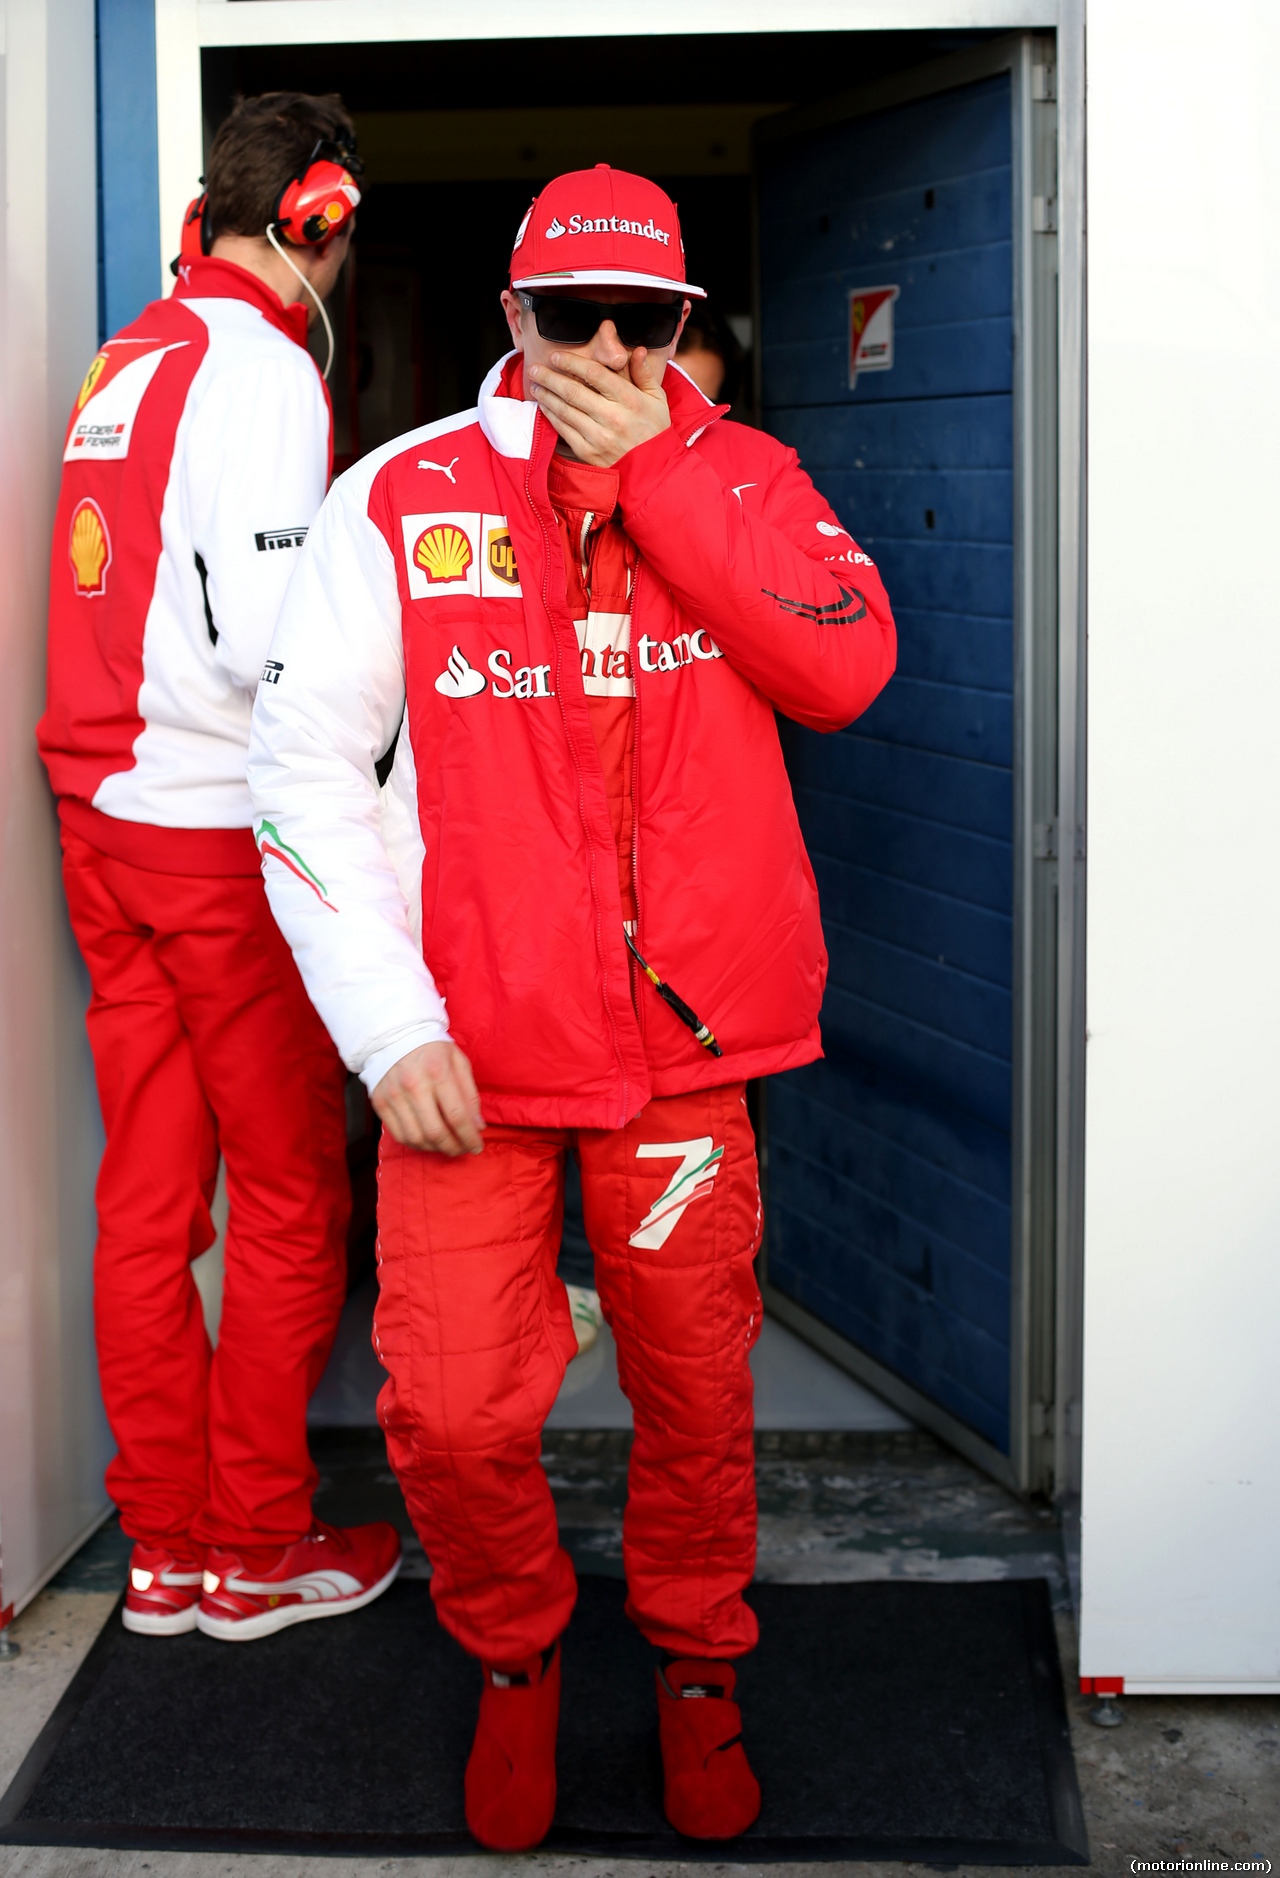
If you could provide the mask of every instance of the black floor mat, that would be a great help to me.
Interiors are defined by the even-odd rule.
[[[462,1814],[462,1777],[478,1699],[478,1671],[437,1625],[425,1583],[400,1583],[363,1614],[295,1627],[256,1645],[226,1646],[197,1635],[157,1641],[126,1635],[116,1616],[109,1623],[0,1804],[0,1843],[399,1856],[471,1849]],[[731,1854],[739,1860],[896,1859],[1026,1865],[1088,1862],[1047,1592],[1041,1580],[962,1584],[754,1585],[749,1596],[762,1621],[761,1647],[740,1666],[746,1744],[765,1791],[763,1814]],[[624,1618],[622,1585],[586,1577],[565,1645],[558,1815],[545,1849],[613,1857],[723,1860],[726,1849],[677,1839],[661,1816],[652,1651]]]

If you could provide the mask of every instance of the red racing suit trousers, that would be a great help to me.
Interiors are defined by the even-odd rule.
[[[620,1381],[632,1405],[635,1428],[623,1538],[629,1614],[651,1643],[683,1655],[736,1657],[756,1643],[757,1621],[741,1595],[754,1570],[756,1534],[751,1348],[759,1333],[762,1307],[752,1265],[761,1231],[754,1137],[740,1083],[651,1101],[636,1119],[618,1131],[488,1127],[481,1156],[451,1159],[382,1140],[379,1209],[380,1296],[375,1317],[374,1347],[390,1376],[378,1399],[389,1455],[433,1570],[432,1592],[442,1624],[476,1657],[501,1666],[547,1647],[565,1629],[577,1595],[573,1566],[559,1542],[552,1495],[540,1460],[542,1428],[577,1346],[564,1287],[556,1277],[566,1152],[576,1153],[602,1308],[616,1338]]]
[[[63,872],[71,919],[93,988],[87,1019],[106,1137],[97,1190],[95,1317],[102,1392],[118,1451],[105,1476],[125,1531],[135,1539],[260,1546],[288,1543],[309,1530],[316,1475],[306,1446],[306,1405],[327,1360],[343,1302],[350,1193],[345,1160],[345,1073],[268,908],[261,877],[157,873],[106,856],[63,826]],[[215,1239],[210,1211],[220,1154],[227,1168],[228,1209],[222,1311],[216,1352],[211,1350],[190,1265]]]

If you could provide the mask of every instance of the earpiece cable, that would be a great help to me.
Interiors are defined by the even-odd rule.
[[[268,225],[266,231],[267,237],[272,246],[299,280],[314,302],[324,326],[328,344],[328,355],[322,378],[327,382],[334,358],[335,348],[334,334],[325,306],[304,273],[294,263],[276,237],[273,226]]]

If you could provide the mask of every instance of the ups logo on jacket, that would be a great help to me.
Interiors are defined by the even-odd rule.
[[[519,580],[513,543],[509,531],[502,529],[489,529],[487,539],[487,561],[490,571],[500,580],[513,589],[518,588]]]

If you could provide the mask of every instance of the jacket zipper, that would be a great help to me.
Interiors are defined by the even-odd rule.
[[[640,944],[640,907],[638,853],[640,720],[639,702],[640,690],[639,676],[640,666],[631,630],[634,625],[635,599],[639,583],[641,558],[638,553],[629,599],[629,649],[633,656],[634,712],[633,723],[632,825],[632,883],[636,912],[634,935],[624,930],[629,956],[632,998],[643,1037],[644,1025],[640,1013],[641,998],[640,975],[648,977],[659,995],[693,1033],[697,1041],[718,1059],[723,1053],[711,1030],[672,988],[662,980],[644,958]]]
[[[562,683],[563,655],[562,637],[551,617],[549,598],[549,538],[547,528],[531,488],[533,448],[526,463],[525,488],[526,498],[537,519],[543,547],[542,595],[545,613],[552,627],[556,648],[556,692],[577,781],[580,813],[590,857],[590,875],[598,954],[601,961],[606,1017],[622,1081],[622,1126],[629,1115],[629,1083],[616,1022],[609,1002],[602,915],[598,890],[595,848],[586,825],[584,796],[585,779],[565,710]],[[630,960],[627,973],[630,981]]]
[[[640,558],[638,553],[629,595],[628,618],[628,655],[632,663],[633,681],[633,721],[631,865],[633,900],[635,908],[635,932],[638,943],[641,928],[638,850],[640,747],[640,701],[639,662],[634,633],[636,600],[640,577]],[[628,948],[628,965],[632,1002],[643,1037],[644,1031],[638,969]]]

